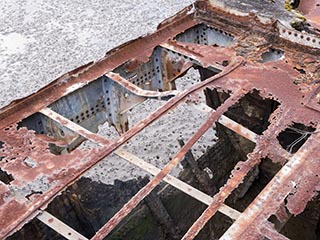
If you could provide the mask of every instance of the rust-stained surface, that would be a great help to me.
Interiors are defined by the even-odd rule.
[[[300,11],[304,13],[313,28],[299,31],[290,27],[289,21],[292,16],[277,3],[263,14],[247,12],[233,5],[231,1],[227,4],[222,1],[197,1],[160,25],[155,33],[130,42],[111,51],[100,61],[86,65],[66,74],[31,96],[14,102],[0,110],[0,169],[7,177],[0,180],[0,239],[5,238],[17,231],[34,218],[60,193],[79,178],[84,173],[163,115],[183,102],[196,102],[196,94],[206,89],[217,89],[230,93],[230,97],[215,110],[210,111],[207,119],[168,164],[95,234],[94,239],[103,239],[165,178],[204,133],[217,121],[255,143],[255,148],[244,160],[237,163],[228,180],[213,197],[213,201],[182,238],[193,239],[224,203],[228,197],[244,180],[251,170],[265,158],[281,164],[281,169],[225,233],[220,239],[257,239],[262,236],[272,239],[288,239],[279,233],[268,219],[274,214],[280,222],[285,222],[290,215],[297,215],[303,212],[308,202],[315,197],[320,190],[320,80],[320,46],[318,6],[318,1],[301,1]],[[268,119],[270,125],[260,134],[251,132],[223,115],[244,96],[256,90],[262,98],[275,100],[280,104]],[[283,149],[276,137],[295,122],[314,129],[307,140],[296,153]],[[82,113],[74,116],[53,108],[66,101],[73,101],[73,94],[85,94],[86,88],[101,83],[102,95],[86,95],[87,99],[93,99],[94,106],[81,105]],[[126,112],[148,98],[165,99],[167,103],[129,129]],[[183,91],[175,90],[175,80],[192,67],[212,71],[211,77]],[[115,140],[106,139],[94,133],[98,126],[83,121],[93,116],[98,125],[107,121],[122,134]],[[86,139],[98,143],[99,147],[88,149],[75,148]],[[283,16],[270,17],[275,6]],[[265,1],[260,7],[268,9],[272,1]],[[27,129],[33,124],[37,124],[36,130]],[[260,6],[253,3],[253,9]]]
[[[320,1],[318,0],[304,0],[299,4],[299,8],[298,8],[306,17],[312,26],[319,28],[320,26]]]

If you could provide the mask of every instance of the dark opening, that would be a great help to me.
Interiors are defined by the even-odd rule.
[[[281,169],[280,165],[273,162],[267,158],[266,159],[262,159],[261,163],[256,167],[251,170],[246,177],[244,181],[229,197],[226,201],[227,204],[238,211],[243,212],[258,195],[277,173]]]
[[[29,240],[36,240],[40,239],[43,240],[47,239],[54,240],[63,240],[67,239],[58,234],[52,229],[46,225],[36,218],[34,218],[34,219],[25,225],[22,229],[22,230],[15,233],[7,238],[7,240],[22,240],[20,239]]]
[[[6,184],[10,184],[10,182],[14,180],[14,179],[11,174],[9,174],[5,171],[0,168],[0,181]]]
[[[276,49],[270,48],[268,52],[266,52],[261,55],[262,61],[262,63],[268,62],[275,61],[282,59],[284,56],[284,51],[280,50],[281,49]]]
[[[315,128],[310,126],[306,126],[300,123],[294,123],[288,127],[277,136],[277,138],[280,144],[284,149],[290,153],[296,153],[299,149],[307,140],[315,130]]]
[[[262,134],[267,128],[270,124],[269,119],[272,113],[277,109],[280,104],[276,101],[272,99],[265,99],[260,96],[258,90],[254,90],[243,97],[227,111],[225,115],[245,127],[258,134]],[[207,104],[211,107],[215,109],[219,107],[229,96],[229,94],[220,90],[214,89],[212,90],[208,89],[204,92],[206,93]]]
[[[312,200],[313,201],[308,202],[306,209],[300,214],[296,216],[291,216],[287,223],[281,228],[281,233],[290,239],[295,240],[305,239],[312,240],[316,240],[320,239],[320,194]]]
[[[8,174],[7,172],[0,168],[0,181],[6,184],[10,184],[10,182],[14,180],[14,179],[11,174]],[[1,140],[0,142],[0,162],[5,158],[5,154],[3,154],[3,146],[4,144]]]

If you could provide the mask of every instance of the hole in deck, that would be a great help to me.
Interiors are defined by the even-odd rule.
[[[320,207],[319,209],[320,201],[320,196],[319,194],[310,201],[309,201],[304,211],[300,214],[296,216],[291,216],[286,223],[284,223],[282,227],[280,232],[288,238],[294,240],[306,239],[315,240],[320,239]]]
[[[293,123],[292,125],[288,127],[277,136],[277,138],[280,144],[284,149],[290,153],[296,153],[299,149],[307,140],[315,130],[315,128],[310,126],[306,126],[300,123]]]
[[[284,51],[283,51],[279,49],[270,48],[268,52],[266,52],[261,55],[262,61],[262,63],[274,61],[281,60],[284,58]]]
[[[243,182],[239,186],[238,188],[233,191],[226,201],[227,204],[238,211],[243,212],[258,195],[277,173],[281,169],[281,165],[273,162],[270,159],[266,158],[262,159],[260,164],[252,169],[245,178]]]
[[[254,89],[253,91],[247,94],[241,98],[239,102],[230,107],[225,115],[243,126],[254,132],[261,135],[263,131],[267,129],[270,124],[269,119],[272,113],[277,109],[280,104],[276,101],[272,99],[265,99],[260,96],[258,91]],[[206,93],[207,101],[209,106],[215,109],[221,105],[229,96],[224,92],[219,92],[215,89],[213,90],[207,90]]]
[[[11,183],[14,179],[12,175],[7,173],[7,172],[3,170],[0,168],[0,181],[6,184],[10,184],[10,181]]]
[[[305,76],[306,72],[304,69],[300,68],[294,67],[295,70],[301,74],[304,74]]]

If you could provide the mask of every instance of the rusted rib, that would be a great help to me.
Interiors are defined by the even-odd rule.
[[[113,152],[117,148],[148,126],[168,111],[173,108],[190,94],[202,89],[212,82],[230,73],[242,64],[244,60],[240,57],[237,57],[224,71],[204,81],[199,83],[175,96],[154,112],[152,113],[146,118],[142,120],[135,126],[122,135],[119,139],[104,148],[98,149],[90,153],[90,156],[86,156],[89,160],[84,164],[80,165],[75,168],[68,168],[64,173],[64,177],[60,179],[59,183],[49,191],[41,195],[41,198],[36,201],[29,204],[29,208],[23,210],[20,214],[20,218],[8,225],[4,222],[3,228],[0,230],[1,236],[6,236],[13,232],[20,227],[31,218],[34,211],[49,203],[56,195],[75,181],[84,173],[100,161],[106,156]],[[75,153],[74,159],[85,156],[78,156]]]
[[[102,146],[109,143],[109,141],[103,137],[97,134],[95,134],[74,123],[53,111],[50,109],[46,108],[40,111],[40,112],[58,122],[64,126],[90,140]],[[187,184],[176,178],[168,174],[163,180],[173,186],[207,205],[211,204],[212,197]],[[119,149],[114,151],[115,154],[132,163],[149,173],[153,175],[157,175],[161,170],[154,166],[148,163],[128,152],[123,149]],[[223,213],[232,218],[232,219],[236,219],[240,214],[239,212],[227,206],[228,205],[223,205],[219,210]]]
[[[224,115],[222,115],[218,120],[219,123],[230,129],[241,136],[255,143],[258,136],[258,134],[254,133],[254,132],[244,127],[238,123],[229,118]],[[203,103],[199,103],[201,104],[192,104],[195,108],[203,112],[205,112],[207,113],[214,110],[207,105]]]
[[[74,123],[53,111],[47,108],[40,111],[42,113],[56,121],[73,131],[94,142],[103,146],[108,140],[101,136],[93,133]],[[168,174],[164,179],[164,181],[194,198],[198,200],[209,206],[212,201],[212,197],[206,194],[176,178]],[[123,149],[116,149],[114,153],[129,162],[139,167],[149,173],[153,175],[157,175],[162,170],[146,162],[134,155],[128,152]],[[222,213],[230,217],[235,220],[241,214],[235,210],[224,204],[223,204],[219,210]]]
[[[97,143],[101,145],[101,146],[105,146],[110,145],[110,141],[105,138],[91,132],[79,125],[73,122],[61,115],[57,113],[49,108],[45,108],[38,111],[41,113],[57,122],[62,126],[66,127],[71,130],[86,138],[87,139]]]
[[[207,205],[211,204],[213,198],[197,189],[182,181],[169,174],[162,180],[197,200]],[[146,162],[134,155],[128,152],[123,149],[117,149],[114,153],[119,156],[133,164],[134,164],[152,175],[158,175],[162,170]],[[219,210],[220,212],[226,215],[235,220],[239,217],[241,213],[223,203]]]
[[[282,167],[278,173],[274,177],[264,189],[255,199],[223,236],[222,239],[240,239],[248,234],[248,229],[260,228],[263,222],[271,215],[276,212],[280,205],[296,185],[296,183],[301,176],[308,161],[319,161],[319,154],[318,150],[320,142],[320,127],[318,127],[316,131],[290,160],[286,165]]]
[[[212,67],[218,69],[223,69],[225,68],[222,64],[223,61],[233,58],[233,53],[230,49],[226,48],[214,48],[211,46],[203,45],[205,46],[188,43],[182,43],[171,40],[159,45],[168,50],[190,57],[192,61],[193,60],[200,63],[201,66],[208,68]],[[211,61],[214,57],[215,61]]]
[[[261,235],[262,235],[268,238],[268,239],[275,240],[288,240],[290,239],[286,237],[278,232],[270,222],[266,222],[265,224],[264,222],[262,229],[260,231]]]
[[[199,129],[179,151],[176,155],[155,177],[134,196],[101,228],[91,240],[98,240],[102,239],[106,236],[137,206],[163,179],[181,160],[184,156],[198,139],[211,127],[213,123],[217,121],[220,116],[231,106],[241,98],[245,93],[241,88],[239,91],[233,94],[230,98],[226,100],[224,104],[218,108],[214,113],[213,111],[206,121]]]
[[[244,178],[250,171],[252,167],[259,163],[261,157],[259,151],[259,145],[257,145],[254,151],[250,153],[246,162],[238,162],[231,174],[231,177],[227,182],[213,198],[213,202],[211,204],[194,223],[183,237],[182,240],[190,240],[194,238],[217,211],[221,205],[227,198],[232,192],[236,188],[237,188]]]
[[[278,128],[278,122],[272,122],[266,131],[264,131],[262,136],[259,136],[256,140],[256,145],[252,153],[248,153],[248,158],[245,162],[239,161],[236,165],[231,173],[230,177],[227,182],[213,198],[213,202],[202,214],[197,220],[190,228],[183,238],[183,240],[190,240],[194,238],[217,211],[221,205],[228,197],[232,192],[235,189],[242,183],[245,177],[252,169],[252,168],[260,163],[262,158],[268,156],[270,149],[267,149],[266,146],[273,146],[270,140],[270,136],[274,135],[275,130]],[[239,218],[243,216],[241,214]]]
[[[154,91],[144,90],[138,87],[134,84],[123,78],[118,74],[111,72],[110,72],[105,75],[108,77],[119,84],[123,87],[135,94],[135,95],[147,98],[158,98],[174,96],[178,94],[180,92],[176,90],[161,92]]]
[[[190,228],[184,236],[182,240],[190,240],[194,238],[201,230],[210,219],[217,211],[219,207],[228,197],[232,192],[235,189],[239,186],[244,179],[247,174],[252,170],[252,168],[260,163],[262,157],[266,156],[268,150],[264,148],[271,142],[267,140],[273,134],[275,130],[278,126],[277,122],[272,122],[266,131],[264,131],[263,136],[256,137],[256,145],[252,153],[248,153],[248,158],[245,162],[239,161],[236,165],[231,173],[230,177],[227,182],[213,198],[213,202],[202,214],[197,220]]]
[[[80,87],[93,81],[132,58],[140,59],[145,61],[151,54],[154,48],[161,43],[171,37],[176,35],[198,23],[197,21],[193,19],[193,12],[189,12],[192,6],[189,6],[182,11],[174,20],[173,22],[167,24],[156,32],[143,38],[140,38],[125,44],[108,52],[106,57],[94,63],[90,63],[68,73],[60,77],[50,84],[41,89],[36,93],[31,96],[16,101],[5,107],[0,110],[0,130],[11,124],[19,121],[46,107],[55,101],[69,93],[68,88],[74,91]]]

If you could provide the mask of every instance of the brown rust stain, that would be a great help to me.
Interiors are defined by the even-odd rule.
[[[174,159],[152,180],[143,188],[98,232],[94,239],[103,239],[144,197],[148,195],[182,158],[192,145],[218,118],[225,111],[246,93],[257,90],[262,97],[277,100],[280,104],[270,120],[270,127],[257,137],[255,150],[248,155],[248,160],[237,164],[227,182],[213,198],[213,202],[187,232],[183,239],[193,239],[250,171],[265,157],[269,157],[275,162],[286,164],[290,156],[281,147],[275,137],[294,122],[315,126],[317,129],[300,151],[306,151],[308,159],[301,162],[280,185],[274,185],[280,176],[276,176],[260,194],[276,188],[262,203],[263,206],[252,218],[237,220],[238,228],[234,235],[241,239],[254,239],[262,235],[280,237],[267,220],[273,213],[281,220],[286,219],[285,208],[295,215],[301,213],[305,208],[307,203],[320,189],[320,154],[318,150],[319,143],[320,105],[318,78],[320,74],[320,56],[316,50],[278,38],[274,22],[262,23],[252,14],[244,17],[232,15],[210,5],[208,1],[197,1],[196,5],[187,7],[169,21],[160,25],[156,33],[133,41],[109,52],[106,57],[95,63],[90,63],[63,76],[31,96],[15,102],[0,110],[0,140],[3,144],[0,150],[0,168],[13,176],[14,180],[11,183],[12,191],[4,183],[0,185],[0,238],[5,237],[16,231],[33,218],[35,212],[50,202],[60,192],[76,180],[85,172],[102,159],[171,109],[189,98],[193,102],[195,94],[205,88],[218,89],[235,94],[236,98],[230,98],[201,126],[199,130],[178,153]],[[61,140],[38,134],[23,127],[19,129],[16,123],[47,106],[65,95],[69,87],[81,83],[88,83],[106,74],[126,89],[138,96],[148,97],[167,96],[171,91],[160,93],[143,90],[111,71],[120,65],[125,63],[125,70],[131,72],[138,68],[141,63],[149,61],[152,52],[158,45],[193,59],[193,61],[177,58],[174,63],[167,57],[162,58],[165,69],[164,84],[168,83],[195,65],[194,60],[203,67],[215,67],[222,72],[180,93],[113,142],[107,140],[93,133],[88,135],[80,129],[77,133],[82,134],[103,145],[103,148],[87,150],[76,150],[63,155],[54,155],[49,150],[49,143],[67,145],[67,137]],[[203,21],[210,26],[219,26],[236,36],[236,43],[228,48],[173,41],[174,36]],[[261,64],[261,54],[272,46],[285,51],[285,59]],[[42,177],[46,179],[48,186],[43,193],[35,194],[28,198],[22,189]],[[313,18],[319,10],[314,7],[319,1],[308,1],[313,3],[306,6],[307,1],[302,1],[301,10],[319,25],[319,19]],[[243,132],[239,126],[231,126],[235,132],[249,139],[249,134]],[[24,161],[29,158],[38,164],[31,168]],[[248,208],[261,204],[261,199],[256,198]],[[63,125],[69,125],[65,119],[57,119]],[[226,59],[230,65],[223,66]],[[296,187],[291,186],[289,182],[294,182]],[[123,127],[128,129],[127,121]],[[195,15],[191,10],[196,7]],[[284,198],[288,201],[284,207]],[[224,19],[221,23],[218,19]]]
[[[301,0],[298,8],[304,15],[307,18],[308,22],[309,23],[314,27],[318,29],[320,29],[320,1],[318,0]]]

